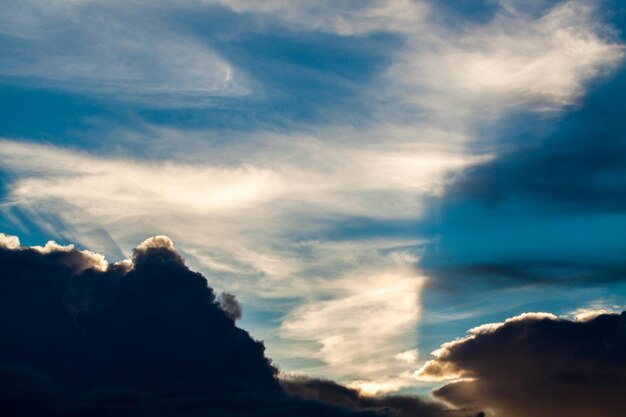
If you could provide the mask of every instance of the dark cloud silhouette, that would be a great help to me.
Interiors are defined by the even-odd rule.
[[[442,416],[455,417],[468,416],[479,416],[481,412],[474,412],[466,410],[451,410],[439,403],[425,400],[415,396],[392,395],[377,397],[362,396],[358,391],[328,380],[308,378],[294,378],[280,381],[287,394],[303,399],[334,404],[351,409],[383,413],[390,416],[400,417],[419,416],[437,417]]]
[[[243,314],[243,310],[241,305],[237,299],[234,295],[223,291],[219,298],[219,305],[233,320],[237,320],[241,318]]]
[[[461,407],[476,407],[490,411],[486,415],[512,417],[552,417],[556,416],[579,417],[587,416],[610,417],[626,415],[624,392],[626,388],[626,312],[619,314],[606,314],[579,320],[564,319],[549,315],[532,313],[519,316],[500,324],[485,325],[471,331],[469,336],[443,345],[438,357],[424,366],[418,373],[425,378],[463,377],[434,391],[436,397]]]
[[[0,234],[0,409],[3,416],[252,416],[389,416],[389,410],[413,410],[415,415],[428,417],[441,415],[442,407],[416,398],[398,397],[394,400],[376,400],[358,396],[358,401],[342,403],[325,397],[288,396],[280,385],[275,367],[264,353],[264,345],[236,326],[235,321],[241,314],[241,306],[232,294],[224,293],[218,298],[202,275],[188,269],[168,237],[158,236],[146,240],[134,249],[132,259],[109,265],[100,254],[50,243],[43,247],[22,247],[16,238]],[[335,390],[353,391],[329,382]]]
[[[269,392],[278,391],[274,369],[264,355],[264,346],[235,325],[229,314],[219,307],[215,295],[203,276],[188,269],[168,238],[156,237],[144,242],[134,250],[132,263],[122,263],[106,267],[101,258],[91,252],[55,248],[6,250],[0,251],[0,262],[2,271],[0,311],[1,315],[0,332],[8,337],[0,349],[0,357],[4,363],[24,365],[73,385],[90,388],[115,384],[169,394],[190,393],[245,391],[250,387]]]

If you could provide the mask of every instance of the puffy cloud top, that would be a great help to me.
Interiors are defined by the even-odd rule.
[[[0,248],[7,249],[16,249],[20,247],[20,242],[18,237],[4,234],[5,233],[0,233]]]
[[[140,252],[144,252],[152,248],[164,248],[170,251],[175,252],[173,241],[169,237],[162,235],[158,235],[146,239],[138,245],[135,249],[135,251]]]

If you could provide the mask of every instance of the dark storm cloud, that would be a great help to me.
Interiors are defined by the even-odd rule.
[[[443,386],[434,392],[435,396],[461,407],[477,407],[491,411],[486,415],[513,417],[552,417],[556,416],[579,417],[587,416],[610,417],[626,414],[624,391],[626,387],[626,312],[619,314],[608,314],[585,320],[574,321],[543,314],[528,314],[516,317],[498,325],[487,325],[472,331],[467,338],[444,344],[438,357],[419,370],[422,377],[435,378],[458,376],[466,378]]]
[[[196,416],[200,415],[241,416],[383,416],[397,410],[411,410],[418,416],[438,416],[443,407],[414,398],[368,399],[329,381],[334,390],[344,391],[351,402],[334,401],[331,397],[303,395],[299,398],[286,395],[277,378],[277,370],[265,356],[263,344],[235,325],[235,319],[241,316],[241,307],[234,295],[225,293],[217,297],[202,275],[188,269],[169,238],[157,235],[134,248],[132,259],[109,265],[100,254],[50,243],[43,247],[21,247],[17,238],[0,234],[0,408],[3,416]]]
[[[438,403],[427,401],[415,396],[392,395],[379,397],[371,397],[363,396],[357,391],[328,380],[305,378],[295,378],[281,381],[284,390],[291,395],[303,399],[334,404],[351,409],[384,413],[391,416],[402,417],[417,416],[432,417],[446,416],[450,417],[473,416],[481,416],[480,412],[474,412],[466,410],[451,410]]]
[[[188,269],[167,238],[158,237],[147,241],[134,250],[131,269],[130,262],[105,267],[98,255],[89,252],[48,246],[41,248],[0,249],[0,330],[3,340],[0,350],[0,362],[6,365],[40,372],[71,387],[85,390],[111,386],[120,386],[168,395],[213,395],[237,392],[276,392],[280,390],[275,378],[275,369],[265,357],[263,344],[255,341],[244,331],[236,327],[229,313],[219,307],[213,290],[209,288],[203,276]]]
[[[492,139],[498,143],[498,157],[491,162],[470,168],[455,178],[443,197],[433,203],[430,224],[436,225],[436,243],[427,248],[420,265],[432,275],[451,280],[483,279],[498,284],[533,283],[585,284],[606,282],[626,279],[626,261],[623,250],[626,244],[626,171],[626,103],[622,95],[626,88],[626,71],[622,71],[604,86],[595,88],[586,100],[566,115],[519,114],[503,122]]]

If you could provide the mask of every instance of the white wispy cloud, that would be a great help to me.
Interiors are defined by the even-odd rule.
[[[520,105],[532,110],[558,109],[574,103],[582,96],[589,81],[616,68],[624,56],[624,49],[614,30],[598,21],[596,3],[581,0],[569,0],[546,9],[538,16],[531,3],[501,1],[499,10],[491,21],[482,25],[469,24],[454,28],[432,25],[425,31],[419,28],[408,34],[406,50],[388,72],[391,84],[397,87],[393,91],[423,109],[430,109],[435,116],[445,115],[448,119],[458,118],[465,121],[498,116],[504,111]]]
[[[281,335],[289,339],[304,340],[318,343],[321,349],[314,355],[328,365],[321,373],[339,373],[353,380],[352,384],[371,392],[375,387],[368,385],[400,374],[406,370],[407,364],[396,360],[399,346],[410,346],[414,341],[414,330],[419,320],[419,297],[424,278],[419,276],[409,265],[399,265],[379,271],[352,271],[350,275],[327,282],[317,282],[331,298],[310,300],[293,310],[280,327]],[[378,391],[394,391],[379,385]],[[316,369],[308,372],[320,374],[320,370]]]
[[[34,0],[6,3],[0,11],[0,22],[3,28],[0,32],[4,51],[0,60],[0,75],[44,87],[95,94],[118,100],[140,101],[144,105],[155,107],[210,105],[213,98],[244,95],[250,92],[249,81],[205,42],[171,27],[159,12],[159,7],[152,7],[148,4],[122,4],[118,2],[92,1],[62,1],[42,2]]]
[[[317,1],[295,0],[272,0],[259,2],[240,0],[204,0],[206,4],[219,4],[239,13],[253,13],[273,19],[279,20],[293,28],[301,30],[314,30],[350,36],[382,31],[404,31],[413,30],[425,16],[429,7],[426,1],[402,0],[384,0],[362,1],[343,0],[337,1],[325,0]]]

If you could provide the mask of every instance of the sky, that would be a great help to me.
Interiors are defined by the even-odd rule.
[[[484,369],[460,360],[466,345],[518,325],[524,317],[541,332],[545,323],[590,323],[597,313],[619,313],[626,304],[626,99],[626,6],[618,0],[353,1],[219,0],[160,1],[28,0],[0,4],[0,233],[19,237],[22,246],[44,246],[49,240],[102,254],[111,264],[133,256],[133,248],[150,236],[167,235],[190,268],[202,273],[215,291],[236,294],[244,312],[238,323],[263,344],[282,374],[331,379],[366,394],[427,394],[440,385],[441,372],[428,372],[441,362],[454,363],[456,377],[469,368],[479,375]],[[440,345],[458,339],[460,347],[441,353]],[[492,397],[477,394],[481,408],[491,405]],[[546,312],[551,316],[519,316],[531,312]],[[449,402],[451,392],[434,391]],[[502,323],[484,332],[484,323]]]

